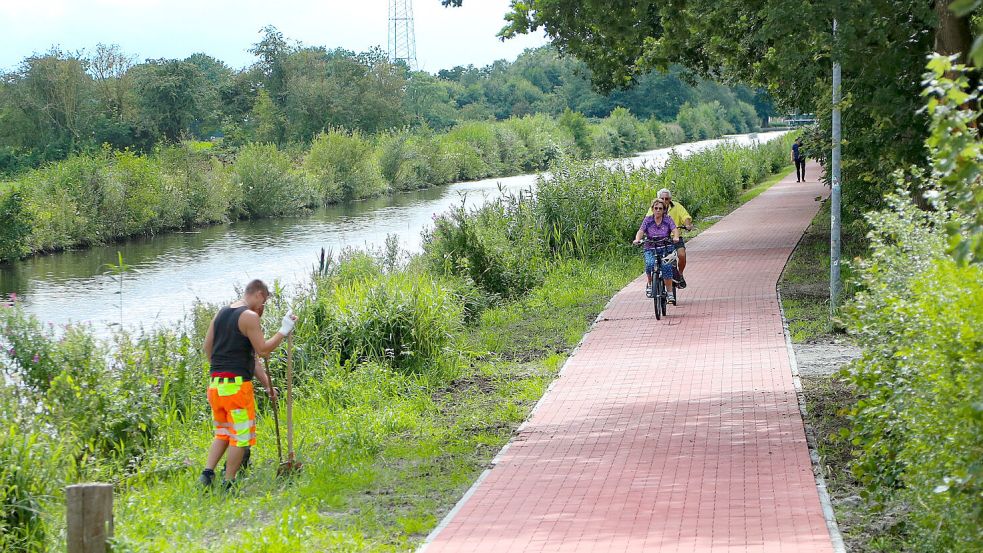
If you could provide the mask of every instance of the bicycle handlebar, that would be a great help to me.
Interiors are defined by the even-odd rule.
[[[649,243],[653,244],[657,247],[663,247],[676,244],[678,242],[673,242],[669,237],[654,239],[650,237],[643,237],[639,245]]]

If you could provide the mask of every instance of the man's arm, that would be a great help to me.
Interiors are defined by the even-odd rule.
[[[281,344],[285,336],[279,331],[268,340],[264,338],[258,314],[251,310],[247,309],[240,316],[238,324],[240,330],[249,340],[256,355],[263,357],[268,355]]]
[[[206,359],[211,364],[211,358],[213,346],[214,338],[214,327],[216,315],[211,322],[207,331],[204,342],[203,349]]]
[[[680,210],[682,215],[681,220],[683,228],[687,230],[692,230],[692,218],[686,209],[681,204],[677,204]]]
[[[271,400],[275,402],[277,401],[277,394],[275,388],[274,388],[267,372],[262,358],[256,355],[254,375],[266,391]]]

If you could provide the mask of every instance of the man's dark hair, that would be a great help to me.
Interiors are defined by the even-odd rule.
[[[261,279],[255,279],[248,283],[245,289],[245,294],[252,294],[256,292],[263,292],[267,297],[271,295],[268,287]]]

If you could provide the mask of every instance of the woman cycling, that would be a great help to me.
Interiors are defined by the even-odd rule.
[[[656,262],[656,246],[654,241],[667,242],[670,237],[673,243],[679,243],[679,231],[671,217],[667,215],[665,203],[660,199],[654,199],[651,205],[653,215],[644,217],[633,243],[637,245],[642,243],[644,238],[648,238],[644,251],[647,280],[647,287],[646,292],[648,297],[652,297],[653,276]],[[673,269],[670,263],[662,263],[662,274],[669,302],[675,304],[675,299],[672,286]],[[674,250],[673,244],[668,244],[659,247],[663,257]]]

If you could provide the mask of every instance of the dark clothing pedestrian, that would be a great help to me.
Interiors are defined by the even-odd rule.
[[[792,158],[796,168],[796,182],[804,182],[806,178],[805,172],[806,158],[805,154],[802,150],[800,141],[796,141],[792,146]]]

